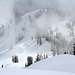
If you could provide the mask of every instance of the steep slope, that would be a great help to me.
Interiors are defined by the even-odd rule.
[[[71,40],[72,39],[74,35],[72,36],[70,36],[71,28],[68,28],[66,25],[67,21],[68,23],[69,21],[71,26],[73,22],[74,25],[74,21],[72,20],[73,16],[71,19],[71,16],[69,20],[68,17],[59,11],[55,9],[49,9],[51,10],[47,9],[40,9],[38,10],[37,10],[33,12],[29,13],[22,17],[20,21],[17,23],[16,23],[13,21],[12,20],[9,24],[5,25],[4,29],[5,35],[0,38],[0,53],[1,51],[0,55],[5,54],[5,53],[11,51],[9,50],[14,50],[15,46],[21,44],[26,41],[33,39],[33,40],[37,40],[38,35],[39,36],[42,37],[46,37],[48,34],[50,37],[50,32],[55,38],[56,34],[56,33],[61,32],[61,36],[62,34],[64,38],[65,37],[67,40]],[[37,48],[35,47],[35,45],[33,49]],[[36,42],[31,41],[34,43]],[[74,31],[73,35],[75,33]],[[74,27],[75,28],[74,26],[71,27]],[[51,32],[52,30],[52,34]]]

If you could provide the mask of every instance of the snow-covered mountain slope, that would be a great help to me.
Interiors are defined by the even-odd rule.
[[[34,64],[27,68],[32,69],[33,69],[40,70],[38,69],[43,70],[48,70],[59,71],[68,72],[75,73],[75,64],[74,66],[75,62],[75,56],[73,55],[60,55],[55,57],[49,58],[45,60],[40,61]]]
[[[57,56],[42,60],[34,64],[33,64],[27,68],[24,68],[24,63],[25,65],[24,61],[25,60],[24,56],[26,56],[22,53],[23,54],[18,56],[20,56],[19,59],[19,63],[13,63],[11,62],[11,58],[4,60],[3,65],[4,63],[4,67],[2,70],[0,67],[0,73],[3,75],[7,75],[5,74],[11,75],[9,74],[13,75],[11,74],[17,75],[15,74],[22,75],[20,74],[24,75],[25,74],[30,75],[28,74],[35,75],[35,74],[38,75],[36,74],[42,75],[40,74],[46,75],[50,75],[48,74],[55,75],[64,75],[62,74],[67,75],[75,75],[75,65],[74,67],[75,61],[75,56],[73,55],[66,55],[68,54],[64,55],[61,55]],[[34,53],[33,56],[34,58]],[[21,59],[23,58],[24,60]],[[1,65],[1,61],[0,63]]]
[[[22,17],[22,18],[19,22],[17,26],[14,28],[18,28],[16,30],[16,37],[19,37],[20,34],[21,36],[26,38],[27,37],[29,39],[33,38],[31,37],[36,38],[37,34],[37,32],[40,36],[44,36],[44,37],[49,34],[50,34],[50,31],[52,31],[52,33],[55,37],[56,33],[59,33],[60,32],[62,36],[66,38],[66,39],[70,41],[74,36],[75,31],[74,30],[75,26],[73,20],[75,19],[71,19],[74,17],[68,17],[64,14],[62,13],[64,12],[61,12],[55,9],[49,9],[51,10],[47,9],[41,9],[37,10],[33,12],[29,13]],[[16,39],[17,41],[16,42],[20,41]],[[71,28],[68,27],[69,25],[70,27]]]
[[[51,56],[53,54],[50,52],[51,44],[48,42],[44,40],[46,39],[42,39],[43,44],[41,45],[37,44],[37,43],[36,39],[32,40],[27,40],[23,39],[21,42],[20,44],[19,42],[19,44],[14,46],[11,50],[7,49],[0,52],[0,57],[1,55],[0,60],[3,60],[7,58],[7,60],[10,56],[10,58],[14,55],[21,55],[22,57],[21,58],[23,61],[25,57],[26,58],[28,57],[26,56],[32,55],[30,56],[34,55],[32,54],[37,55],[37,53],[42,53],[40,54],[46,53]],[[22,56],[23,54],[25,56]],[[26,42],[24,42],[24,41],[25,41]],[[22,43],[22,42],[23,42],[23,43]]]
[[[73,25],[72,27],[73,28],[73,27],[75,28],[73,24],[74,24],[74,21],[73,20],[75,20],[73,19],[73,20],[70,18],[70,19],[67,19],[68,17],[67,17],[64,14],[59,11],[55,9],[51,9],[50,11],[49,9],[40,9],[35,11],[27,14],[21,18],[21,20],[18,23],[15,23],[13,20],[9,24],[5,25],[5,27],[4,27],[4,36],[3,36],[0,38],[0,54],[2,56],[2,54],[8,53],[7,52],[10,52],[12,50],[12,51],[15,51],[14,53],[16,54],[17,52],[16,50],[24,50],[27,51],[27,50],[31,52],[31,51],[34,51],[34,49],[36,49],[36,46],[38,47],[38,45],[35,46],[36,41],[35,43],[37,36],[41,36],[41,37],[44,37],[51,34],[50,33],[54,36],[56,35],[56,32],[61,32],[62,35],[63,35],[63,37],[66,37],[67,40],[69,40],[73,38],[74,35],[73,36],[70,36],[71,28],[69,28],[66,26],[66,23],[70,24],[70,25]],[[29,44],[31,43],[31,45],[27,46],[28,45],[28,43],[25,43],[24,46],[23,45],[23,43],[32,39],[34,39],[31,41],[29,42]],[[41,48],[39,48],[39,50],[37,49],[37,53],[40,50],[42,53],[44,47]],[[30,49],[25,49],[25,48],[23,49],[23,47],[30,47]],[[49,45],[50,43],[47,46],[48,47],[48,51],[51,50],[49,49],[50,47]],[[46,51],[45,52],[47,51],[45,46],[45,49]],[[15,48],[15,45],[17,48]],[[33,44],[34,46],[32,47]],[[19,47],[19,45],[21,46]],[[41,51],[40,49],[42,49]],[[51,31],[52,31],[52,34]],[[33,50],[30,50],[33,49]],[[44,43],[44,44],[46,44]],[[36,50],[35,51],[36,52]],[[70,19],[71,19],[71,20]],[[73,21],[73,22],[72,22]],[[73,24],[72,23],[73,23]],[[46,42],[46,41],[45,41]],[[21,44],[21,45],[20,45]],[[31,46],[31,47],[30,47]],[[31,48],[32,47],[32,48]],[[10,54],[9,55],[10,55]]]
[[[34,29],[36,29],[36,33],[38,30],[45,31],[45,33],[52,29],[53,30],[53,33],[56,29],[59,29],[57,31],[60,31],[64,37],[65,36],[66,38],[69,38],[70,37],[70,30],[67,28],[66,24],[69,21],[70,22],[70,20],[66,18],[69,18],[69,17],[67,17],[65,15],[63,15],[63,13],[60,12],[60,11],[54,9],[48,10],[48,9],[41,9],[31,13],[30,13],[24,16],[23,16],[22,21],[20,23],[22,22],[24,24],[25,23],[25,20],[28,20],[26,22],[29,24],[26,24],[27,26],[26,29],[28,26],[29,25],[30,28],[30,26],[33,27]],[[28,30],[31,30],[31,29],[28,29]],[[24,19],[26,19],[24,20]],[[28,22],[27,22],[28,21]],[[42,34],[43,34],[43,33]]]
[[[75,73],[71,73],[63,72],[51,71],[39,70],[33,70],[23,69],[11,68],[13,69],[9,68],[8,68],[6,69],[0,69],[0,74],[5,75],[26,75],[24,74],[29,75],[51,75],[49,74],[54,75],[75,75]]]

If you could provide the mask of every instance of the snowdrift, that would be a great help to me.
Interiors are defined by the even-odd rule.
[[[0,69],[0,74],[3,75],[75,75],[74,73],[70,73],[62,72],[51,71],[39,70],[34,70],[22,69],[17,69],[11,68],[13,69],[8,68],[6,69]]]
[[[20,68],[16,67],[10,67],[10,65],[12,66],[14,65],[13,64],[6,65],[8,66],[1,69],[0,67],[0,74],[3,75],[75,75],[75,64],[74,66],[75,62],[75,56],[71,55],[60,55],[58,56],[57,56],[43,60],[36,63],[27,68],[18,67]],[[17,66],[17,64],[16,64],[13,66]],[[18,66],[20,65],[22,64],[18,64]]]
[[[44,70],[50,70],[57,71],[70,72],[75,73],[75,56],[73,55],[61,55],[57,56],[43,60],[38,62],[34,64],[27,68],[31,69]]]

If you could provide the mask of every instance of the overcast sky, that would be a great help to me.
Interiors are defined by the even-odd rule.
[[[13,15],[14,14],[16,13],[12,11],[14,11],[13,9],[17,10],[15,11],[17,12],[18,12],[24,15],[25,14],[32,11],[43,8],[55,8],[65,11],[67,13],[74,13],[75,11],[75,0],[0,0],[0,24],[7,22]]]

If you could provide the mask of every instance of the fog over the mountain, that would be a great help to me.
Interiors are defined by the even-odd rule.
[[[46,8],[50,9],[51,8],[58,9],[62,11],[67,14],[72,15],[70,14],[74,14],[75,8],[75,0],[0,0],[0,24],[5,23],[10,20],[14,13],[15,18],[18,19],[25,14],[33,11],[39,9]]]
[[[13,15],[12,12],[13,14],[12,10],[13,4],[13,0],[0,0],[0,25],[3,24],[8,23],[11,18],[12,18]]]
[[[75,1],[73,0],[16,0],[14,6],[13,10],[15,15],[16,20],[18,17],[18,19],[25,14],[38,9],[41,9],[44,8],[42,9],[46,8],[51,9],[49,8],[57,9],[63,12],[64,12],[64,14],[70,15],[74,14],[75,6]]]

